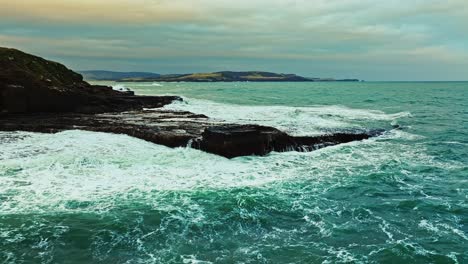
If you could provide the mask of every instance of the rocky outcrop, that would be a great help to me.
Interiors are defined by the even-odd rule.
[[[294,151],[307,152],[334,145],[356,141],[364,140],[382,134],[384,130],[357,131],[350,133],[337,133],[318,136],[300,137],[291,136],[275,128],[256,125],[223,125],[221,126],[209,127],[205,129],[200,138],[194,142],[193,146],[205,151],[218,154],[227,157],[234,157],[247,155],[265,155],[273,151],[280,152]]]
[[[205,116],[186,112],[167,111],[159,108],[181,98],[174,96],[136,96],[132,93],[114,91],[111,87],[91,85],[84,81],[82,76],[68,69],[59,63],[53,62],[12,49],[0,48],[0,131],[24,131],[54,133],[66,130],[84,130],[128,135],[170,147],[191,147],[230,158],[248,155],[265,155],[273,151],[309,151],[328,146],[360,140],[379,135],[382,131],[364,131],[349,133],[341,133],[312,137],[294,137],[271,127],[252,125],[229,124],[212,120]],[[143,110],[150,107],[154,110]]]
[[[214,121],[203,115],[199,115],[188,112],[177,112],[160,109],[131,112],[97,114],[93,115],[85,114],[56,114],[52,115],[48,113],[12,115],[0,118],[0,131],[14,131],[18,130],[35,132],[52,133],[68,130],[82,130],[123,134],[170,147],[190,147],[230,158],[251,155],[265,155],[273,151],[281,152],[290,151],[310,151],[325,147],[353,141],[363,140],[380,134],[384,131],[357,131],[353,133],[341,133],[310,137],[294,137],[271,127],[252,125],[226,124],[218,121]]]
[[[15,49],[0,48],[0,114],[15,113],[60,112],[101,113],[105,112],[139,110],[145,107],[152,108],[161,107],[181,98],[175,97],[145,97],[133,96],[133,92],[122,92],[114,91],[111,87],[91,85],[83,80],[82,76],[65,67],[64,65],[35,56],[27,54]]]

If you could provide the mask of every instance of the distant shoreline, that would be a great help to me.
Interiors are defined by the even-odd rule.
[[[156,80],[98,80],[101,81],[114,81],[119,83],[130,82],[138,83],[149,82],[173,83],[267,83],[276,82],[280,83],[293,82],[319,82],[323,83],[344,82],[364,82],[366,81],[356,80],[344,80],[322,81],[317,81],[313,80],[305,81],[275,80],[277,81],[270,80],[260,81],[261,80],[253,81],[204,81],[200,80],[182,81],[160,80],[154,79]],[[97,81],[95,80],[87,80],[90,81]]]
[[[161,75],[156,73],[140,72],[120,72],[100,71],[82,71],[80,72],[86,80],[93,81],[105,81],[128,82],[195,82],[200,83],[223,82],[359,82],[362,80],[356,79],[345,79],[323,78],[317,78],[305,77],[294,74],[277,73],[257,71],[246,71],[240,72],[228,71],[205,73],[173,74]]]

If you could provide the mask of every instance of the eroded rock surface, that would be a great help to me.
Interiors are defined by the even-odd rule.
[[[297,137],[291,136],[275,128],[256,125],[249,125],[229,124],[212,120],[203,115],[199,115],[188,112],[178,112],[161,110],[152,110],[116,113],[94,114],[51,114],[47,113],[11,115],[0,117],[0,131],[25,131],[49,133],[54,133],[67,130],[82,130],[123,134],[170,147],[184,147],[188,146],[208,152],[230,158],[251,155],[265,155],[273,151],[283,152],[288,151],[310,151],[325,147],[353,141],[362,140],[379,135],[383,131],[362,131],[358,133],[341,133],[310,137]]]

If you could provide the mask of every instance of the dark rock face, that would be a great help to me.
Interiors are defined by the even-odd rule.
[[[279,146],[282,142],[289,146],[293,142],[291,137],[284,133],[274,128],[255,125],[225,125],[223,126],[210,127],[204,130],[201,137],[194,145],[195,147],[205,151],[218,154],[227,157],[232,157],[250,155],[265,155],[274,150],[283,151],[286,149]]]
[[[0,117],[0,130],[5,131],[25,131],[47,133],[55,133],[67,130],[84,130],[98,132],[104,132],[127,135],[170,147],[177,147],[186,146],[189,141],[200,136],[206,126],[212,125],[206,116],[198,115],[188,112],[176,112],[160,110],[149,110],[145,111],[140,111],[117,113],[94,114],[94,115],[74,113],[51,114],[47,113],[11,115]]]
[[[175,97],[134,97],[132,92],[124,92],[114,91],[111,87],[103,86],[93,86],[84,81],[81,75],[70,70],[61,64],[30,55],[14,49],[0,48],[0,113],[13,113],[62,112],[101,113],[105,112],[139,110],[145,107],[152,108],[161,107],[181,98]]]
[[[297,137],[291,136],[274,128],[255,125],[222,125],[224,126],[209,127],[204,130],[201,137],[194,143],[194,147],[211,153],[215,153],[227,157],[233,157],[249,155],[265,155],[273,151],[281,152],[294,151],[306,152],[329,146],[367,139],[371,137],[381,135],[384,130],[378,130],[346,134],[342,133],[318,136],[302,137]]]

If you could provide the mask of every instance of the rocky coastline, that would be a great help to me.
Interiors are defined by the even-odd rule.
[[[257,125],[232,124],[213,120],[206,116],[187,112],[168,111],[162,107],[182,98],[175,96],[138,96],[130,92],[115,91],[110,87],[92,85],[84,81],[82,76],[55,62],[49,61],[14,49],[0,48],[0,131],[26,131],[46,133],[55,133],[67,130],[82,130],[123,134],[170,147],[190,147],[229,158],[252,155],[265,155],[273,151],[283,152],[288,151],[310,151],[329,146],[367,139],[382,134],[383,130],[375,130],[333,134],[309,137],[294,137],[275,128]]]

